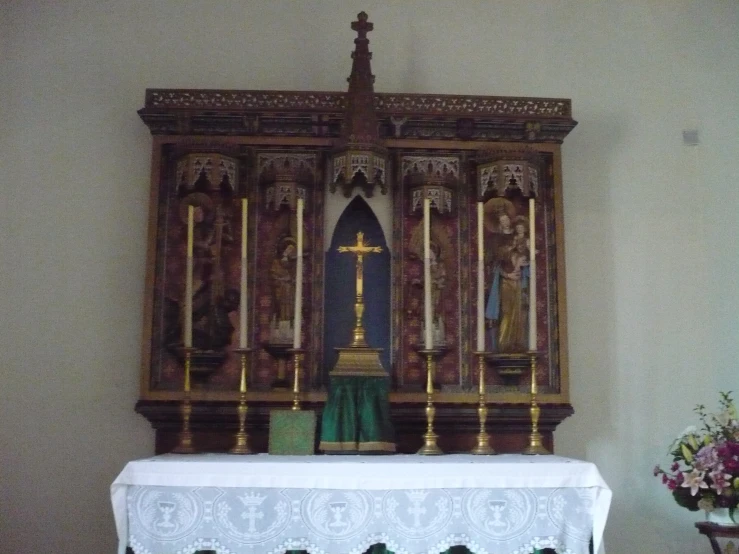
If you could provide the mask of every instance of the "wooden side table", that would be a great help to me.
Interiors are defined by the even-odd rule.
[[[705,535],[709,540],[714,554],[732,554],[738,552],[735,546],[733,550],[723,550],[716,539],[721,538],[730,538],[739,539],[739,526],[723,526],[708,522],[697,522],[695,525],[701,534]]]

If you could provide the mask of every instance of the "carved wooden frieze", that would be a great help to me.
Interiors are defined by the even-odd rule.
[[[153,134],[244,135],[317,137],[339,138],[346,105],[346,93],[335,92],[244,91],[209,90],[147,89],[144,107],[138,112]],[[453,95],[374,93],[374,106],[381,138],[391,138],[537,142],[561,142],[577,123],[572,118],[571,100],[564,99]]]
[[[307,111],[344,112],[346,92],[303,92],[191,89],[146,89],[145,109],[223,109],[232,110],[298,112]],[[478,116],[555,117],[571,119],[571,99],[450,95],[375,93],[375,109],[377,113],[393,113]]]

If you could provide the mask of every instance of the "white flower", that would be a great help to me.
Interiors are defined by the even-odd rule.
[[[729,410],[725,410],[716,416],[716,421],[723,427],[729,427],[732,423],[732,415]]]
[[[670,447],[670,451],[674,450],[683,440],[685,438],[691,435],[696,435],[698,431],[697,426],[692,425],[685,428],[675,439]]]
[[[691,495],[694,496],[697,494],[699,489],[709,489],[708,485],[704,479],[704,473],[700,471],[694,469],[689,473],[687,472],[683,473],[684,480],[681,486],[685,488],[691,488]]]
[[[690,425],[683,430],[677,438],[679,440],[688,435],[697,433],[697,427],[693,425]]]

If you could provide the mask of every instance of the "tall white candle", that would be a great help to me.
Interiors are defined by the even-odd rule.
[[[536,303],[537,299],[536,294],[536,256],[535,233],[535,201],[533,197],[529,199],[529,247],[530,251],[529,272],[529,350],[535,351],[537,346],[537,318]]]
[[[298,349],[301,345],[302,304],[303,276],[303,221],[304,199],[297,199],[297,249],[296,272],[294,315],[294,329],[293,348]]]
[[[424,345],[426,350],[433,349],[433,337],[432,333],[433,327],[433,317],[431,299],[431,285],[430,250],[430,199],[425,197],[423,207],[424,252],[424,313],[425,335]]]
[[[248,302],[247,291],[247,239],[248,217],[248,199],[242,198],[242,205],[241,255],[240,295],[240,319],[239,344],[240,348],[247,348],[247,332],[248,328],[247,315],[247,306]]]
[[[193,307],[193,253],[194,231],[194,207],[189,204],[188,209],[187,240],[186,261],[186,273],[184,317],[183,342],[185,348],[192,348],[192,329]]]
[[[485,350],[484,310],[484,253],[483,230],[483,202],[477,202],[477,259],[478,263],[477,270],[477,349],[480,353]]]

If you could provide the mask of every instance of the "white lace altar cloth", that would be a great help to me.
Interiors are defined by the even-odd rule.
[[[205,454],[188,456],[166,455],[128,463],[110,488],[121,554],[130,546],[136,554],[190,554],[199,550],[213,550],[220,554],[281,554],[287,550],[306,550],[311,554],[361,554],[373,544],[382,543],[397,554],[436,554],[456,545],[463,545],[476,554],[527,554],[542,548],[554,548],[560,554],[586,554],[592,536],[596,552],[602,552],[602,538],[612,494],[594,464],[555,456],[500,455],[496,456],[451,455],[428,457],[413,455],[373,456],[237,456]]]

